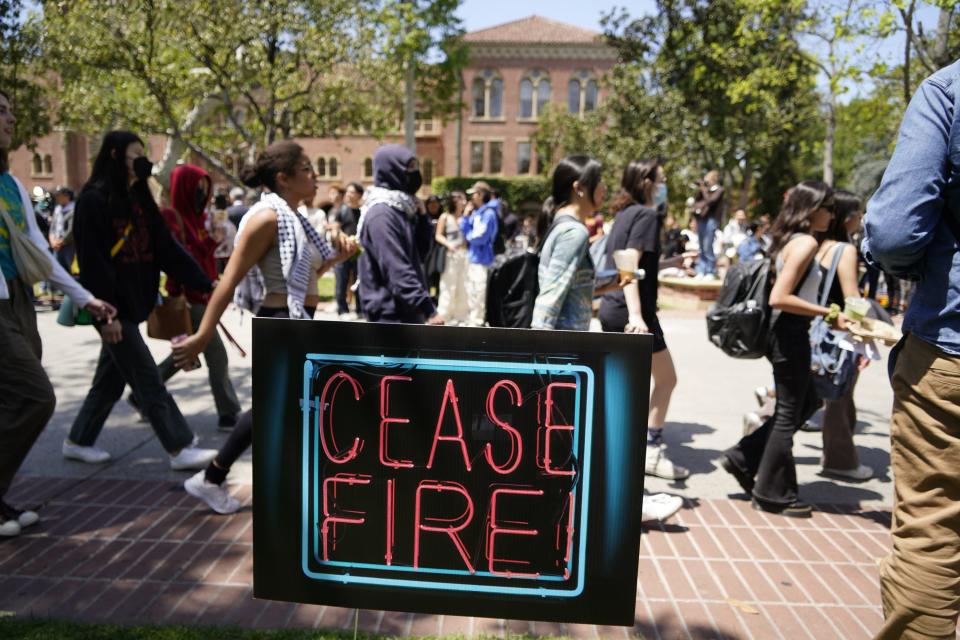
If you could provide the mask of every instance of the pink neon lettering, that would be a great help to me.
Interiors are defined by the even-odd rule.
[[[474,513],[474,505],[466,489],[459,483],[428,480],[424,480],[418,485],[415,498],[414,562],[414,569],[419,569],[420,531],[444,533],[449,536],[471,574],[475,573],[475,569],[471,563],[465,546],[457,533],[468,526],[472,520]],[[424,490],[449,491],[461,494],[466,499],[466,508],[463,514],[454,518],[436,518],[423,516],[421,506],[421,495]],[[454,524],[462,518],[462,524]]]
[[[338,464],[344,464],[356,458],[364,443],[359,437],[355,438],[352,448],[343,453],[336,453],[338,448],[335,441],[333,431],[333,410],[337,392],[344,382],[349,382],[353,389],[355,400],[360,400],[361,387],[358,382],[347,373],[340,371],[334,375],[326,382],[320,398],[320,439],[323,450],[329,461]],[[333,452],[328,445],[326,433],[329,424],[329,440],[333,447]],[[327,399],[328,391],[331,395],[329,407],[327,405]]]
[[[552,432],[557,431],[563,431],[572,432],[575,428],[571,425],[554,424],[552,413],[554,407],[553,394],[554,389],[561,388],[577,389],[577,383],[552,383],[547,386],[546,397],[545,422],[544,469],[548,475],[554,475],[571,476],[576,473],[572,470],[563,470],[557,469],[551,466],[550,445]]]
[[[501,535],[532,536],[538,535],[538,530],[525,528],[501,527],[497,517],[497,499],[502,494],[513,495],[542,496],[544,492],[538,489],[517,489],[504,488],[495,490],[491,493],[490,506],[490,514],[487,538],[487,545],[488,569],[491,574],[508,577],[539,577],[539,572],[500,571],[496,569],[496,563],[510,564],[527,566],[531,565],[529,561],[502,558],[497,558],[495,554],[496,536]],[[528,524],[515,522],[511,524]]]
[[[409,382],[413,379],[406,376],[384,376],[381,383],[380,404],[380,413],[381,421],[379,431],[379,452],[380,462],[385,466],[396,468],[412,468],[414,465],[412,461],[391,459],[388,454],[388,432],[390,424],[407,424],[411,421],[406,418],[389,417],[389,383],[395,381]]]
[[[496,393],[500,388],[505,388],[510,392],[511,399],[516,406],[522,406],[522,397],[519,387],[515,382],[508,380],[499,380],[490,390],[487,396],[486,405],[487,416],[493,423],[507,432],[511,439],[511,453],[507,460],[502,466],[498,466],[493,460],[492,443],[487,443],[485,447],[485,456],[488,463],[493,470],[502,475],[507,475],[515,471],[521,461],[523,449],[521,433],[501,419],[495,414],[494,401]]]
[[[458,406],[458,400],[454,386],[453,381],[448,378],[442,402],[440,413],[435,431],[435,435],[427,465],[428,469],[432,468],[437,446],[440,441],[454,441],[458,443],[461,449],[467,471],[471,471],[471,466],[465,442],[463,439],[463,432],[462,423]],[[457,431],[457,435],[453,436],[442,436],[440,432],[442,428],[444,415],[445,415],[447,404],[451,405]]]
[[[338,484],[357,485],[369,485],[372,477],[368,475],[344,474],[338,474],[323,480],[323,510],[324,518],[321,525],[322,549],[323,561],[329,561],[329,542],[332,537],[334,551],[336,543],[336,524],[364,524],[366,512],[343,510],[339,516],[332,513],[336,508],[336,492]],[[330,488],[333,487],[332,496],[332,502]]]
[[[387,521],[386,528],[386,550],[385,559],[388,566],[392,565],[394,541],[394,512],[395,492],[394,479],[387,479],[387,510],[386,517]]]

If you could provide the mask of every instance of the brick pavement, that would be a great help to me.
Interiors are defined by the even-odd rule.
[[[691,500],[671,523],[644,529],[641,552],[635,627],[599,627],[369,611],[359,612],[360,630],[394,636],[454,634],[502,636],[510,632],[595,638],[839,638],[869,638],[881,623],[876,564],[888,547],[889,512],[825,506],[807,521],[753,512],[745,500]],[[261,628],[290,627],[353,628],[355,610],[252,599],[252,535],[249,484],[233,487],[246,506],[235,516],[219,516],[202,508],[175,483],[133,480],[21,477],[9,497],[16,504],[42,504],[42,523],[18,538],[0,542],[0,613],[114,623],[228,625]]]

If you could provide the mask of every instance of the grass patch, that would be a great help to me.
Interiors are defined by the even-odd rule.
[[[7,640],[350,640],[354,638],[353,632],[319,631],[300,629],[266,630],[252,630],[227,627],[139,626],[128,627],[106,624],[85,624],[67,621],[9,617],[0,617],[0,638]],[[463,635],[441,636],[417,636],[421,640],[461,640]],[[395,637],[359,633],[356,638],[366,640],[386,639]],[[528,635],[507,635],[508,640],[524,640],[532,637]],[[493,636],[478,636],[482,638],[493,638]]]

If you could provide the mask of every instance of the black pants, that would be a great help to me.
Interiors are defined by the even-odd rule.
[[[768,359],[772,362],[776,389],[776,407],[773,415],[758,429],[740,440],[738,444],[725,452],[731,462],[755,478],[753,497],[760,503],[775,507],[788,505],[799,500],[795,464],[792,451],[794,433],[817,410],[819,403],[812,382],[810,366],[809,319],[783,313],[772,330]]]
[[[357,260],[353,259],[338,263],[334,266],[335,272],[336,289],[335,292],[338,314],[343,314],[349,312],[349,308],[347,294],[351,276],[356,280],[358,273],[358,265]],[[356,312],[360,316],[361,310],[359,291],[353,293]]]
[[[173,398],[165,387],[158,368],[140,333],[137,323],[124,320],[114,320],[122,325],[122,341],[116,344],[102,344],[99,358],[92,385],[73,423],[69,437],[74,443],[83,446],[94,445],[114,405],[122,396],[125,386],[129,385],[137,399],[140,411],[148,420],[165,450],[172,454],[190,445],[193,439],[193,434]]]

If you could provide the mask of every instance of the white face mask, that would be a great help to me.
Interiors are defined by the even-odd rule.
[[[666,202],[667,198],[667,187],[666,183],[657,183],[654,190],[653,197],[653,201],[654,205],[658,206]]]

